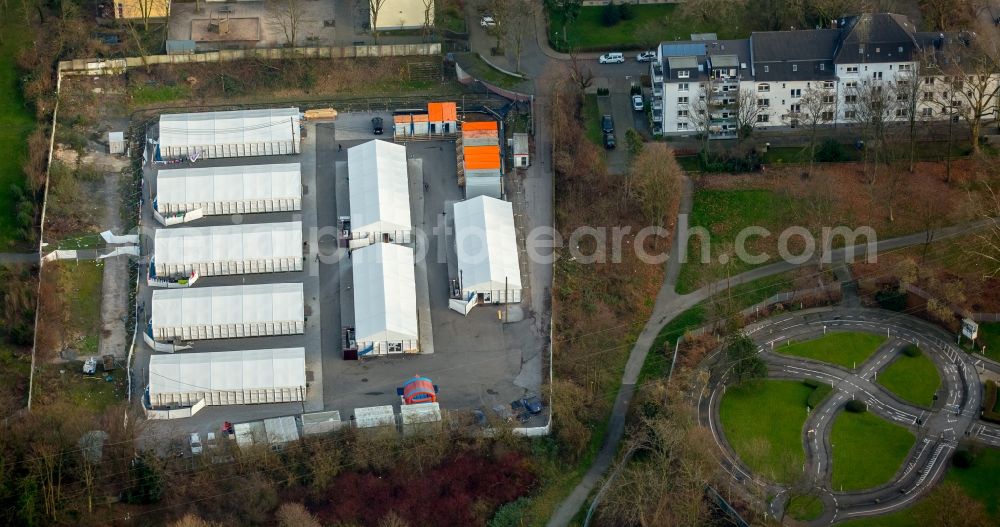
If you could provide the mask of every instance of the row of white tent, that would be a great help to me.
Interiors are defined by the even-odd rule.
[[[306,395],[305,348],[282,348],[156,355],[150,357],[148,403],[154,407],[269,403],[303,401]],[[181,341],[304,334],[304,296],[302,283],[271,284],[153,290],[149,336],[156,341]],[[188,276],[194,273],[203,276],[299,271],[303,268],[302,222],[293,222],[159,229],[155,233],[152,273],[160,277]],[[166,169],[158,171],[154,211],[158,218],[189,214],[193,217],[302,210],[301,166],[298,162],[242,166]],[[158,152],[161,159],[234,157],[299,153],[299,112],[297,108],[167,115],[160,117]]]

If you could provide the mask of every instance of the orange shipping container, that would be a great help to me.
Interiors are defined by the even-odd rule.
[[[464,122],[462,125],[462,131],[485,130],[498,130],[497,121],[473,121],[471,122]]]

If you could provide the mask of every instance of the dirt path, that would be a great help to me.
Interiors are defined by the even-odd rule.
[[[127,319],[129,280],[128,266],[130,261],[128,257],[119,257],[105,259],[103,276],[101,306],[101,329],[98,350],[101,355],[111,354],[123,359],[127,353],[126,330],[124,323]],[[102,226],[117,234],[121,234],[121,217],[120,213],[121,199],[119,194],[121,174],[110,170],[105,176],[103,187],[99,195],[103,203],[104,213]]]

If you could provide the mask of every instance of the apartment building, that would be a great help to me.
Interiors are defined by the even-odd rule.
[[[971,33],[920,33],[904,15],[877,13],[839,19],[831,29],[755,32],[747,40],[710,40],[662,43],[657,50],[657,59],[649,66],[652,83],[652,128],[656,135],[691,135],[707,132],[710,138],[734,138],[741,126],[757,129],[794,128],[808,122],[834,125],[855,123],[863,117],[862,101],[882,96],[888,120],[908,121],[911,111],[921,120],[944,119],[981,100],[980,91],[996,93],[1000,86],[1000,72],[987,71],[989,86],[969,87],[960,78],[982,79],[981,71],[971,71],[972,60],[963,61],[975,36]],[[993,119],[1000,96],[996,95],[991,109],[977,110]]]

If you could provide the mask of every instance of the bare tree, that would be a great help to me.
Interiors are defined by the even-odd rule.
[[[594,74],[590,67],[582,63],[578,58],[577,53],[570,53],[570,76],[573,81],[579,88],[581,92],[585,91],[593,82],[594,78]]]
[[[889,122],[895,117],[896,99],[894,91],[880,80],[864,80],[847,89],[846,111],[861,133],[863,144],[864,175],[871,205],[869,212],[881,201],[877,191],[882,166],[888,163],[887,135]],[[884,196],[887,202],[889,216],[892,217],[892,196]]]
[[[368,4],[369,8],[371,29],[375,45],[378,45],[378,39],[379,35],[378,30],[378,19],[381,10],[388,1],[389,0],[368,0]]]
[[[305,6],[302,0],[267,0],[267,9],[273,23],[281,28],[288,47],[294,47],[297,40],[297,31],[300,23],[305,13]]]
[[[141,20],[143,27],[143,31],[148,31],[151,19],[164,19],[169,17],[171,0],[131,0],[124,4],[123,13],[125,18]]]
[[[421,0],[424,8],[424,20],[422,28],[425,39],[429,37],[433,30],[435,0]]]
[[[944,482],[926,498],[927,506],[919,516],[922,524],[944,527],[971,527],[991,524],[990,520],[982,503],[971,498],[956,482]]]
[[[737,144],[740,145],[742,141],[751,135],[758,122],[758,116],[762,114],[765,107],[758,105],[755,91],[750,88],[743,88],[737,94],[733,104],[735,112],[737,129]]]
[[[510,28],[509,19],[515,6],[513,0],[483,0],[481,4],[483,9],[493,17],[494,23],[492,27],[488,28],[488,32],[495,38],[495,53],[499,54],[503,44],[507,41]]]
[[[807,173],[812,177],[818,142],[818,131],[824,125],[833,121],[835,109],[834,97],[831,91],[825,89],[810,87],[806,91],[798,103],[794,105],[789,113],[782,117],[783,121],[791,127],[804,126],[808,129],[809,168]]]
[[[973,2],[969,0],[919,0],[918,4],[926,20],[931,22],[934,30],[945,31],[956,29],[967,25],[973,14]]]
[[[671,201],[679,196],[680,182],[683,172],[677,163],[672,150],[665,143],[652,143],[643,148],[633,160],[630,169],[630,180],[633,185],[642,209],[651,225],[662,226]]]
[[[562,37],[564,45],[568,43],[568,25],[572,23],[579,15],[582,5],[582,0],[544,0],[544,5],[548,8],[549,12],[559,17],[562,22]]]
[[[509,49],[513,54],[515,62],[515,71],[521,73],[521,61],[525,39],[533,38],[535,28],[535,17],[538,16],[536,3],[531,0],[506,0],[509,4],[506,15],[507,30],[506,35]]]
[[[1000,275],[1000,194],[996,193],[991,186],[987,186],[989,197],[981,213],[984,219],[989,222],[989,228],[975,235],[980,244],[969,251],[972,255],[984,259],[988,268],[987,276],[994,277]]]
[[[714,88],[714,80],[709,76],[699,89],[700,93],[698,94],[697,99],[689,102],[688,118],[700,136],[703,142],[702,154],[707,159],[710,154],[710,138],[712,131],[712,115],[714,111],[720,108],[719,104],[711,100]]]
[[[923,58],[910,66],[908,70],[903,70],[897,73],[894,88],[898,107],[904,115],[907,122],[908,154],[908,170],[912,173],[914,169],[917,136],[919,131],[918,125],[921,120],[921,97],[923,92],[924,82],[927,75]]]

